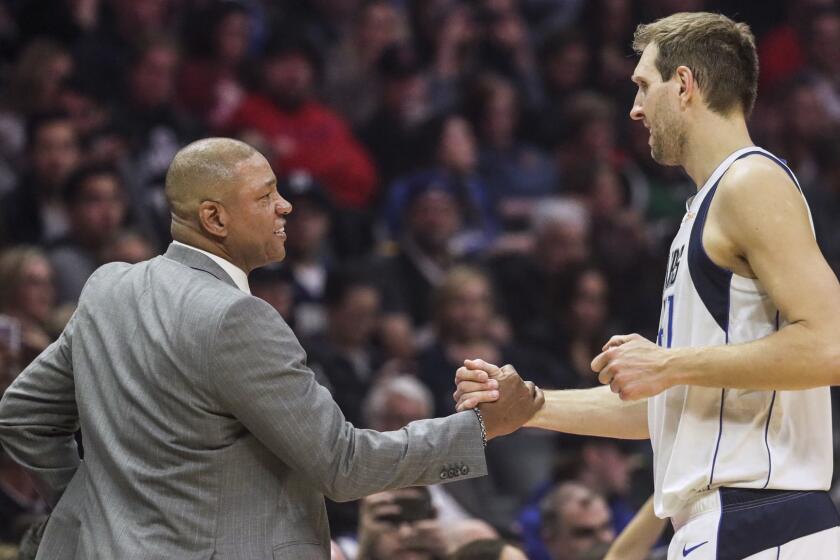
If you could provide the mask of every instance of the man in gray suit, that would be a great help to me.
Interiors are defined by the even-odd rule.
[[[276,178],[265,158],[248,145],[230,139],[207,139],[189,145],[178,153],[168,172],[166,190],[172,210],[173,243],[164,255],[134,266],[116,262],[99,268],[86,284],[77,309],[62,335],[19,376],[0,402],[0,440],[10,456],[30,469],[60,497],[44,535],[38,558],[169,559],[328,559],[329,533],[323,497],[349,501],[384,489],[441,482],[486,474],[481,419],[488,439],[514,431],[531,417],[542,404],[542,393],[513,375],[500,380],[502,400],[481,410],[413,423],[398,431],[383,433],[357,429],[348,424],[327,391],[316,382],[294,333],[270,305],[248,294],[247,272],[284,257],[284,219],[292,208],[276,191]],[[73,435],[80,426],[86,459],[80,463]]]

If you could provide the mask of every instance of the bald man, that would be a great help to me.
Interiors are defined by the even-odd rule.
[[[266,159],[248,145],[230,139],[204,139],[178,152],[167,174],[166,192],[171,206],[173,243],[164,255],[136,265],[113,263],[99,268],[87,282],[76,311],[60,338],[30,365],[6,392],[0,405],[0,440],[10,456],[30,469],[60,498],[47,526],[38,559],[328,559],[330,541],[323,496],[346,501],[391,488],[461,479],[485,474],[481,416],[489,438],[511,432],[531,417],[541,403],[541,394],[515,376],[502,381],[509,398],[498,407],[413,423],[399,431],[381,433],[352,427],[306,365],[304,353],[289,327],[270,305],[249,294],[247,273],[284,257],[285,217],[292,209],[276,190],[276,179]],[[73,435],[81,427],[85,459],[80,463]]]

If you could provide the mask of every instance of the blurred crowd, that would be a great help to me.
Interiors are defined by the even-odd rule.
[[[209,134],[231,136],[250,142],[267,156],[279,178],[279,192],[295,206],[286,226],[287,259],[250,275],[251,291],[272,304],[293,328],[307,350],[309,364],[355,426],[395,430],[413,420],[452,413],[453,373],[466,357],[513,365],[542,388],[584,388],[598,383],[588,364],[611,334],[634,332],[656,339],[666,252],[695,187],[681,169],[660,167],[650,159],[647,131],[627,116],[633,99],[631,38],[636,25],[679,11],[715,10],[751,24],[759,46],[762,85],[750,125],[755,142],[789,161],[811,205],[818,241],[836,273],[840,267],[840,151],[840,8],[835,0],[771,0],[764,2],[682,0],[8,0],[0,4],[0,391],[59,334],[93,269],[108,261],[140,262],[162,253],[169,241],[169,214],[163,191],[165,171],[178,148]],[[536,560],[599,558],[651,492],[650,445],[581,438],[525,430],[488,446],[489,477],[379,495],[357,504],[329,504],[332,532],[348,559],[519,558],[510,541]],[[46,508],[28,476],[0,453],[0,542],[13,543]]]

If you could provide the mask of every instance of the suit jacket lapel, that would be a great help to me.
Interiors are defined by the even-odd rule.
[[[233,279],[224,271],[225,270],[210,258],[202,253],[185,246],[170,244],[166,252],[163,256],[193,269],[205,272],[230,285],[235,288],[239,289]]]

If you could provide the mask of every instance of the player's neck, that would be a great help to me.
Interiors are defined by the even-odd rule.
[[[743,117],[727,118],[713,114],[708,118],[703,119],[703,126],[696,126],[689,136],[687,141],[683,166],[688,175],[692,178],[698,190],[703,186],[719,164],[735,151],[753,145]]]

